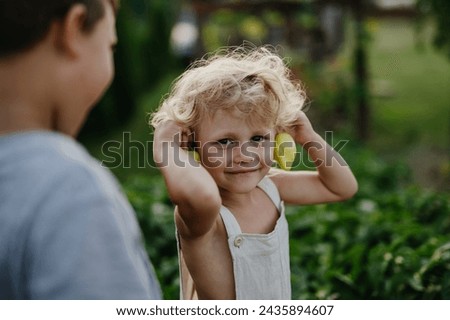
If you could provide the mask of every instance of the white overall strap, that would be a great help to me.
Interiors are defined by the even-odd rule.
[[[268,177],[266,176],[259,182],[258,187],[262,189],[269,197],[272,201],[279,212],[281,214],[283,210],[282,211],[283,207],[280,195],[276,186],[272,180]]]
[[[221,206],[220,210],[220,214],[224,223],[228,236],[229,237],[231,237],[242,233],[241,229],[235,217],[230,211],[229,209],[224,206]]]

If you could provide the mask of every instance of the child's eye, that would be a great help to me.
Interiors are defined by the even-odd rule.
[[[263,142],[265,138],[264,136],[258,135],[259,136],[255,136],[251,138],[251,141],[256,142]]]
[[[268,136],[256,135],[258,136],[253,136],[250,141],[251,145],[256,146],[258,147],[263,146],[264,142],[268,140]]]
[[[234,141],[230,139],[226,138],[225,139],[221,139],[217,141],[217,142],[223,146],[228,147],[232,146],[234,143]]]

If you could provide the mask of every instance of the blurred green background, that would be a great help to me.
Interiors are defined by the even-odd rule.
[[[110,89],[93,111],[80,136],[81,142],[117,176],[136,211],[146,240],[146,247],[157,272],[166,299],[178,299],[179,284],[173,208],[160,173],[152,165],[152,131],[147,122],[173,81],[193,59],[225,45],[238,45],[248,41],[257,45],[272,44],[288,60],[295,76],[302,80],[310,100],[306,110],[317,132],[336,147],[340,141],[349,140],[341,152],[353,170],[359,182],[359,193],[352,199],[344,203],[288,208],[287,215],[290,223],[293,299],[450,299],[450,161],[449,156],[450,116],[450,2],[445,0],[316,1],[312,0],[244,1],[122,0],[117,22],[119,42],[115,53],[116,77]],[[306,169],[299,160],[298,170]]]

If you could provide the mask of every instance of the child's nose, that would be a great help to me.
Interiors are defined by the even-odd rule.
[[[232,154],[234,163],[252,162],[257,156],[257,152],[256,154],[255,148],[251,148],[248,144],[240,144],[240,145],[232,149]]]

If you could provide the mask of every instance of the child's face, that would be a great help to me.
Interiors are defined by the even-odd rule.
[[[73,126],[79,126],[72,130],[71,134],[76,134],[78,128],[83,122],[89,111],[92,107],[102,95],[111,82],[114,73],[113,54],[113,47],[117,41],[115,25],[115,17],[112,6],[108,1],[104,1],[105,13],[103,18],[99,20],[92,31],[83,35],[83,40],[81,41],[80,58],[78,64],[75,66],[78,70],[78,81],[73,87],[72,101],[70,110],[67,110],[67,119],[73,123]]]
[[[211,175],[217,184],[220,190],[235,193],[246,193],[252,190],[268,172],[272,163],[272,154],[275,129],[263,126],[254,126],[250,125],[243,119],[227,111],[218,111],[211,119],[200,124],[196,133],[196,139],[200,148],[199,150],[202,164]]]
[[[88,59],[86,59],[86,64],[89,72],[88,73],[89,79],[85,79],[91,83],[90,88],[91,99],[95,102],[108,86],[112,80],[114,72],[113,53],[113,48],[117,41],[115,25],[115,16],[111,5],[108,0],[104,2],[105,10],[105,15],[98,23],[90,37],[87,44]]]

